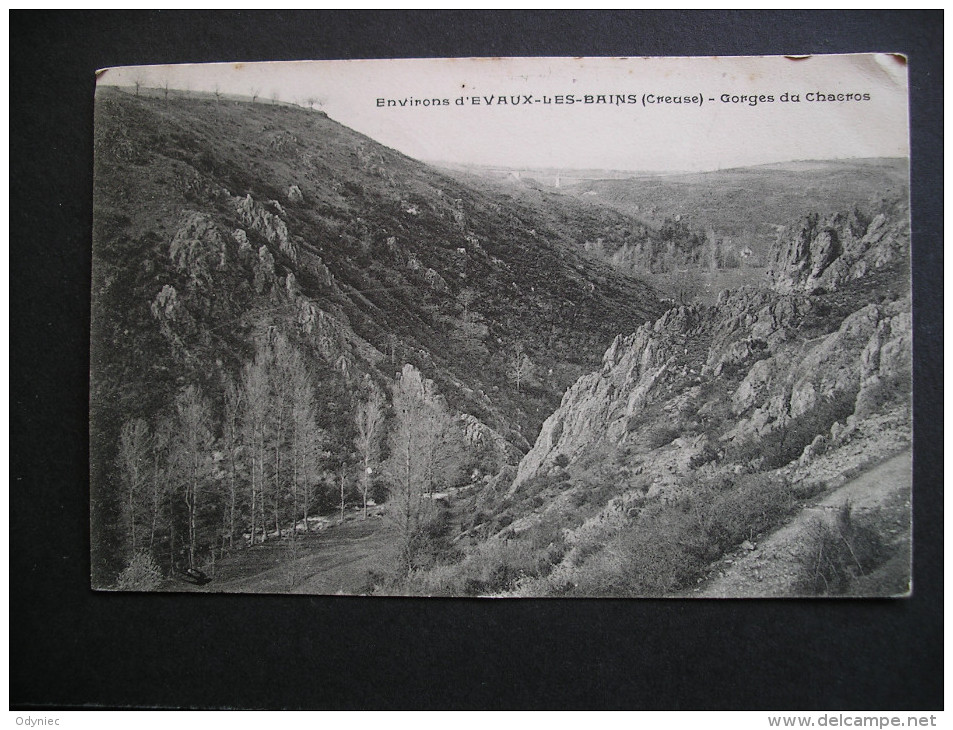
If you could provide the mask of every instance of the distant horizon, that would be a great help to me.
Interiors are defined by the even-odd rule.
[[[618,173],[633,176],[659,176],[692,175],[776,166],[801,164],[802,165],[829,163],[848,163],[852,162],[901,160],[909,162],[909,155],[900,156],[851,157],[784,159],[749,165],[739,165],[706,169],[633,169],[590,167],[512,166],[478,163],[460,163],[443,160],[418,160],[428,165],[445,168],[463,167],[470,168],[483,168],[491,170],[505,170],[531,172],[541,172],[549,174],[592,172]]]
[[[889,55],[858,54],[837,56],[814,56],[794,62],[784,57],[674,58],[613,58],[422,59],[214,64],[114,68],[99,72],[98,84],[128,87],[137,80],[145,87],[237,96],[317,108],[336,121],[410,157],[453,164],[527,168],[600,169],[654,173],[707,172],[791,161],[909,157],[906,67]],[[804,101],[819,94],[838,94],[852,101]],[[783,101],[790,92],[799,102]]]
[[[445,160],[418,158],[400,150],[395,150],[427,165],[443,168],[463,167],[550,173],[571,172],[604,172],[624,174],[630,176],[668,176],[712,173],[777,165],[842,162],[846,163],[867,160],[906,160],[909,164],[910,154],[898,155],[780,159],[752,164],[702,169],[680,168],[636,169],[596,167],[592,166],[562,167],[547,165],[519,166],[481,162],[458,162]],[[348,125],[330,115],[322,108],[310,108],[298,101],[290,101],[278,98],[273,103],[325,114],[329,119],[350,129]],[[260,96],[257,101],[247,94],[223,93],[223,97],[247,103],[269,104],[273,101],[265,96]],[[180,88],[170,86],[168,90],[179,94],[214,97],[214,91]],[[165,89],[160,86],[142,86],[140,90],[154,96],[164,93]],[[134,93],[135,86],[106,83],[102,87],[122,89],[128,93]],[[374,139],[380,144],[386,146],[384,142]],[[354,129],[365,136],[371,136]]]

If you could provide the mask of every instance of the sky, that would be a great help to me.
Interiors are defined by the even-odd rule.
[[[422,160],[516,168],[599,169],[643,171],[701,171],[794,160],[909,156],[906,60],[888,53],[799,57],[434,59],[240,63],[113,68],[100,75],[99,84],[127,86],[138,80],[145,86],[221,92],[307,104],[310,99],[331,118],[409,156]]]

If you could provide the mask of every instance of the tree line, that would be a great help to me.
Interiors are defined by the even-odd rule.
[[[330,444],[306,358],[284,334],[274,332],[257,346],[253,359],[226,382],[217,402],[197,384],[183,385],[167,410],[150,421],[137,417],[123,423],[119,436],[117,463],[122,495],[121,528],[124,569],[119,587],[149,587],[136,582],[155,583],[163,570],[194,575],[212,556],[274,540],[295,540],[311,531],[316,511],[338,502],[342,522],[347,501],[356,497],[366,519],[371,498],[388,498],[387,518],[396,534],[395,570],[400,574],[416,568],[437,513],[434,494],[458,478],[466,464],[466,446],[458,424],[434,386],[412,366],[406,364],[391,387],[391,398],[367,376],[355,395],[348,432],[354,436],[348,445]]]

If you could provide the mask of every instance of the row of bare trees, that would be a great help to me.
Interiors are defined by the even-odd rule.
[[[463,435],[434,384],[407,364],[394,383],[391,409],[383,392],[366,377],[353,410],[353,452],[330,454],[326,432],[319,426],[319,405],[304,355],[283,335],[277,334],[258,346],[254,357],[235,378],[227,382],[216,408],[197,385],[188,385],[178,393],[171,408],[151,424],[138,417],[123,424],[117,457],[122,487],[122,523],[126,565],[145,553],[157,562],[185,570],[201,567],[201,556],[286,537],[296,542],[299,532],[307,532],[317,496],[327,505],[330,491],[339,489],[342,521],[347,486],[356,485],[365,517],[373,484],[382,481],[388,485],[390,507],[387,514],[397,535],[399,572],[413,571],[436,513],[434,495],[461,474],[464,457]]]
[[[176,563],[177,551],[185,551],[189,566],[194,566],[200,508],[206,500],[204,490],[214,469],[213,440],[209,407],[199,386],[189,385],[177,395],[170,413],[159,418],[152,429],[144,419],[138,418],[125,422],[120,433],[118,458],[123,488],[122,524],[128,563],[138,552],[147,552],[156,557],[161,541],[166,544],[170,560]]]
[[[295,100],[299,106],[306,106],[313,111],[315,106],[320,107],[324,105],[324,98],[315,94]],[[175,90],[168,79],[162,79],[156,88],[162,92],[164,100],[168,100],[170,92]],[[134,89],[134,96],[139,97],[142,90],[148,88],[143,78],[137,76],[132,79],[131,84]],[[217,102],[220,103],[225,95],[220,84],[216,84],[210,89]],[[262,97],[262,91],[260,87],[253,87],[247,92],[254,104]],[[282,100],[278,90],[273,90],[268,97],[272,105],[276,105]],[[190,88],[177,90],[188,96],[191,92]]]
[[[277,536],[290,524],[293,533],[302,519],[305,530],[315,489],[320,486],[325,463],[324,434],[318,425],[314,388],[302,355],[285,337],[279,335],[261,346],[237,379],[225,384],[219,419],[214,419],[208,400],[197,385],[188,385],[178,394],[170,413],[159,417],[152,429],[144,419],[133,419],[122,426],[118,455],[123,487],[123,529],[128,556],[145,549],[156,555],[161,541],[172,563],[183,562],[195,568],[198,549],[233,547],[238,537],[251,544]]]

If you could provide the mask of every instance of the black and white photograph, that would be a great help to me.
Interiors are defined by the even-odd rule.
[[[479,58],[276,62],[113,67],[98,71],[95,95],[89,426],[91,587],[103,591],[505,598],[715,598],[906,597],[912,593],[912,350],[907,59],[900,54],[619,58]]]

